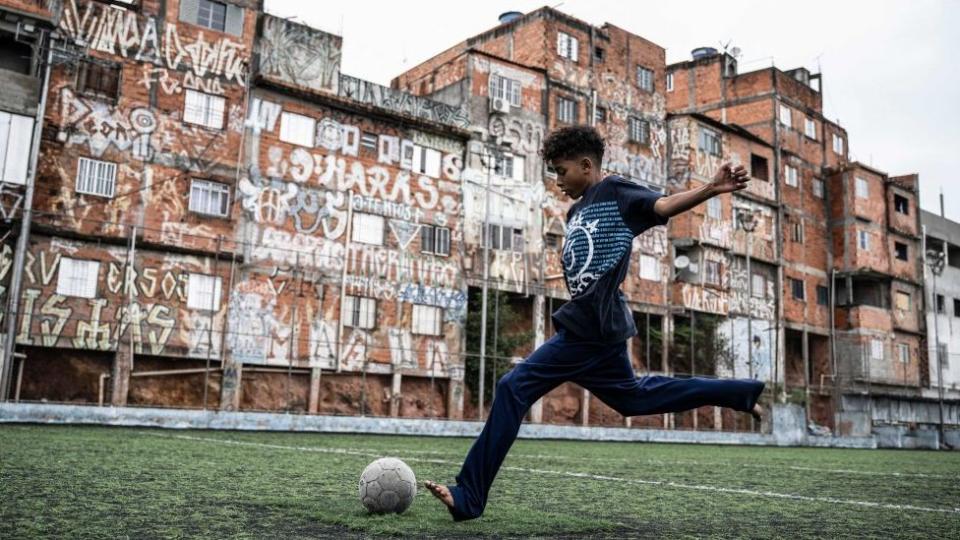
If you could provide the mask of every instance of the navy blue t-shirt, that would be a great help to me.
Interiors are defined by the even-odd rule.
[[[628,270],[633,238],[654,226],[667,224],[668,219],[654,213],[654,202],[664,195],[615,175],[607,177],[587,189],[579,201],[572,205],[567,214],[567,228],[562,254],[562,263],[565,281],[572,299],[554,312],[552,316],[555,325],[561,326],[578,337],[587,341],[616,342],[623,341],[636,334],[634,321],[620,288]]]

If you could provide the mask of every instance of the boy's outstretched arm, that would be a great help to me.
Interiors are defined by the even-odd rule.
[[[654,211],[660,216],[669,218],[688,210],[719,194],[742,190],[746,188],[750,178],[745,168],[741,164],[734,168],[729,162],[722,165],[712,181],[700,187],[658,199],[654,206]]]

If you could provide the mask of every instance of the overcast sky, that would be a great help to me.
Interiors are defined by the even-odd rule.
[[[786,3],[761,0],[624,2],[608,0],[569,0],[547,4],[597,26],[610,22],[665,47],[668,63],[689,59],[691,49],[700,46],[739,46],[741,73],[774,64],[783,70],[801,66],[823,73],[824,114],[848,129],[851,157],[893,175],[920,173],[922,207],[939,214],[939,192],[944,189],[947,217],[960,221],[960,72],[956,56],[960,47],[960,1],[810,0]],[[299,0],[267,0],[267,11],[343,36],[342,72],[386,85],[394,76],[461,41],[497,25],[498,14],[511,10],[528,12],[546,4],[542,0],[491,0],[470,2],[430,0],[315,2]]]

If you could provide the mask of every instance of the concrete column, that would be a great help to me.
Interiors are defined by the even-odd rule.
[[[225,358],[223,365],[223,369],[221,387],[220,409],[226,411],[235,411],[239,409],[240,393],[240,389],[242,374],[242,363],[234,361],[232,355]]]
[[[111,405],[116,406],[126,406],[128,398],[130,375],[132,369],[133,355],[133,351],[128,339],[122,336],[118,340],[116,353],[112,369],[111,379]]]
[[[661,331],[663,338],[661,349],[661,371],[668,376],[673,374],[669,363],[669,345],[672,341],[673,317],[669,312],[665,312],[661,319]],[[663,425],[667,429],[673,429],[675,424],[674,413],[664,413]]]
[[[585,426],[589,426],[589,420],[590,398],[591,395],[589,391],[585,389],[582,390],[581,405],[581,417],[580,421],[581,425]]]
[[[391,417],[395,417],[399,416],[399,409],[401,397],[401,390],[402,374],[398,372],[394,372],[392,375],[391,390],[391,396],[389,408],[389,414]]]
[[[311,414],[315,414],[319,412],[320,398],[320,386],[322,374],[322,370],[319,368],[312,368],[310,374],[310,382],[308,402],[308,412]]]
[[[464,397],[463,387],[464,371],[463,364],[459,365],[450,365],[449,372],[450,377],[448,383],[447,403],[448,417],[450,419],[458,420],[463,419]]]
[[[543,294],[538,294],[534,296],[533,313],[534,339],[534,347],[535,349],[541,346],[545,340],[545,298]],[[543,415],[543,403],[541,398],[536,401],[532,406],[530,412],[530,421],[534,423],[541,423]]]
[[[809,423],[810,415],[810,395],[809,388],[810,384],[809,375],[810,371],[809,346],[809,337],[808,330],[804,327],[802,341],[802,349],[804,376],[804,404],[805,420]]]

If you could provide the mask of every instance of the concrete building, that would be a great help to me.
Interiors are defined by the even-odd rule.
[[[938,403],[935,419],[939,421],[939,402],[942,396],[944,403],[945,424],[960,424],[960,224],[933,213],[922,211],[920,217],[925,248],[924,283],[924,301],[927,332],[924,349],[926,360],[922,376],[929,381],[929,387],[922,392],[926,400],[925,419],[928,424],[933,414],[931,400],[936,399]],[[943,261],[939,265],[937,258]]]
[[[37,107],[36,56],[49,52],[53,58],[45,110],[29,235],[7,223],[2,254],[5,301],[20,299],[20,317],[14,318],[15,353],[5,367],[9,395],[16,399],[151,406],[457,417],[462,411],[464,287],[460,182],[467,134],[463,110],[340,74],[340,38],[263,14],[261,1],[53,2],[37,16],[57,32],[27,60],[15,56],[30,47],[4,40],[4,65],[27,71],[21,107],[4,91],[2,106],[26,117]],[[28,12],[33,3],[3,2],[5,12]],[[18,296],[7,293],[13,275],[23,277]],[[27,239],[19,272],[14,241]]]

